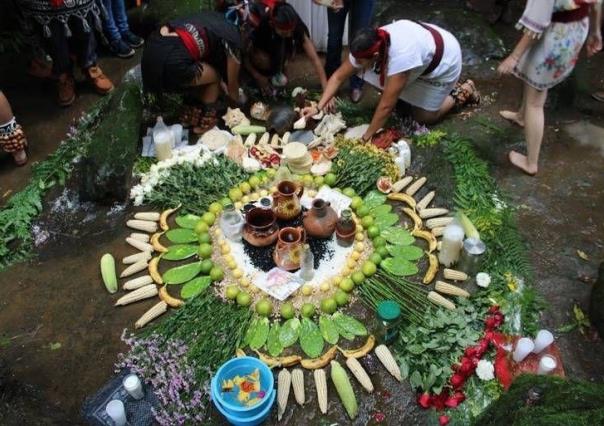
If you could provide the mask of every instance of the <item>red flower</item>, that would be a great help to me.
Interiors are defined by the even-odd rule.
[[[456,408],[459,404],[465,400],[465,396],[463,392],[459,391],[457,391],[445,401],[445,405],[450,408]]]
[[[494,332],[492,331],[486,331],[484,335],[484,340],[488,340],[489,342],[493,342],[494,338]]]
[[[431,403],[434,408],[439,411],[444,409],[445,407],[445,403],[448,397],[448,391],[444,390],[438,395],[433,395],[431,398]]]
[[[381,412],[377,412],[373,414],[373,417],[376,422],[376,423],[380,423],[384,421],[385,419],[385,414]]]
[[[439,422],[440,426],[446,426],[449,422],[449,417],[445,415],[441,415],[439,418]]]
[[[425,392],[418,397],[417,401],[420,406],[425,409],[429,408],[431,404],[431,397],[429,393]]]
[[[497,312],[499,312],[499,306],[497,305],[493,305],[489,308],[488,312],[489,314],[493,314]]]
[[[491,316],[492,317],[487,317],[485,321],[485,328],[487,331],[491,331],[499,325],[501,324],[497,324],[496,318]]]
[[[463,357],[457,373],[458,374],[466,378],[473,374],[476,368],[478,361],[476,358]]]
[[[451,385],[454,389],[458,389],[462,387],[465,383],[466,379],[467,378],[462,375],[458,373],[456,373],[451,377],[450,381]]]
[[[480,356],[482,357],[482,356],[488,349],[490,342],[490,340],[486,338],[483,338],[479,343],[478,347],[479,347]]]

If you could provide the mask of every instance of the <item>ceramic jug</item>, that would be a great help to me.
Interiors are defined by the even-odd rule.
[[[300,227],[295,228],[291,227],[287,227],[280,230],[278,234],[277,244],[273,253],[273,259],[276,265],[280,268],[289,271],[295,270],[300,268],[302,251],[306,238],[306,234],[304,229]]]
[[[276,223],[276,217],[272,210],[256,207],[247,212],[245,218],[245,223],[242,234],[243,239],[255,247],[264,247],[273,244],[277,239],[279,229]]]
[[[300,198],[302,195],[304,188],[299,184],[289,181],[282,181],[277,185],[277,189],[273,194],[273,198],[272,209],[278,220],[292,220],[299,216],[301,212],[301,208]]]
[[[317,238],[329,238],[334,233],[338,219],[338,216],[331,206],[329,202],[322,199],[315,199],[312,203],[312,208],[304,213],[303,224],[308,235]]]

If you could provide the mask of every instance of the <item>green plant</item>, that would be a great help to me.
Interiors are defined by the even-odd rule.
[[[432,147],[440,143],[443,138],[447,136],[447,133],[441,130],[433,130],[426,133],[413,137],[413,141],[416,146],[421,147]]]

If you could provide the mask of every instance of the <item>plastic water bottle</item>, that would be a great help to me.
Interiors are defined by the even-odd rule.
[[[400,139],[396,144],[397,147],[399,152],[399,156],[403,158],[404,160],[404,164],[406,168],[409,168],[411,163],[411,150],[408,143],[404,139]]]
[[[172,148],[174,145],[174,136],[172,130],[165,125],[162,117],[158,115],[156,124],[153,129],[153,138],[156,155],[156,158],[161,161],[168,159],[172,157]]]
[[[306,281],[310,281],[314,276],[314,256],[308,244],[305,244],[303,248],[302,255],[302,259],[300,271],[300,277]]]

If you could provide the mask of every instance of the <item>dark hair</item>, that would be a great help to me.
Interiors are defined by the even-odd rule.
[[[274,22],[280,25],[286,25],[297,22],[299,20],[299,16],[295,10],[290,4],[278,2],[275,5],[273,9],[272,16]]]
[[[378,41],[378,38],[376,30],[372,28],[367,27],[359,30],[355,33],[351,43],[350,44],[350,51],[353,55],[358,52],[364,51],[370,48]]]

